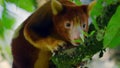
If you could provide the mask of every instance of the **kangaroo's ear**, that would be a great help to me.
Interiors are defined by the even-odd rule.
[[[90,14],[91,11],[94,7],[96,3],[96,0],[92,1],[89,5],[81,5],[80,7],[85,13]]]
[[[59,13],[63,10],[63,6],[62,5],[58,0],[51,0],[51,6],[53,15],[57,15]]]
[[[96,0],[92,1],[88,6],[88,13],[90,14],[91,11],[96,4]]]
[[[89,10],[88,12],[88,5],[81,5],[80,7],[84,12],[84,13],[88,14]]]

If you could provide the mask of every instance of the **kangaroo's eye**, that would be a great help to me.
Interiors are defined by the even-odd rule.
[[[86,28],[86,24],[83,24],[82,27],[85,28]]]
[[[72,24],[72,23],[68,21],[66,22],[65,23],[65,28],[70,28]]]

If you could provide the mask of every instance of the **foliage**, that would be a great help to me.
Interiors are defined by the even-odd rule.
[[[3,37],[5,35],[3,34],[4,32],[3,29],[4,31],[3,25],[0,19],[0,37]]]
[[[21,0],[6,0],[7,2],[11,2],[16,4],[17,6],[26,10],[30,12],[34,11],[36,7],[36,3],[35,0],[23,0],[25,1]]]
[[[77,5],[81,5],[81,4],[80,0],[69,0],[73,2]]]
[[[6,59],[10,62],[12,62],[11,50],[10,43],[11,39],[10,41],[13,31],[13,26],[16,22],[16,19],[13,14],[15,14],[10,12],[12,11],[9,11],[8,7],[8,3],[12,3],[17,4],[15,5],[26,10],[30,12],[34,11],[36,9],[35,6],[35,0],[24,0],[26,1],[20,0],[0,0],[0,55],[2,55],[4,59]]]
[[[100,0],[102,1],[99,0],[97,4],[93,10],[91,14],[91,15],[93,22],[93,23],[95,27],[98,32],[99,35],[97,36],[100,36],[99,39],[100,37],[103,38],[104,48],[109,47],[111,47],[112,44],[114,48],[115,45],[115,47],[120,44],[120,42],[114,39],[119,39],[118,35],[119,35],[120,30],[119,26],[120,28],[119,24],[120,25],[118,22],[119,20],[119,15],[120,11],[118,6],[120,6],[120,4],[119,0],[115,0],[109,1],[108,0],[104,1]],[[99,7],[99,6],[103,5],[102,7],[98,9],[97,6]],[[110,32],[113,30],[116,30],[114,32]],[[114,43],[109,43],[112,42]],[[118,38],[116,38],[117,36]],[[99,4],[100,3],[102,4]],[[101,10],[102,9],[104,10]],[[114,42],[115,41],[117,42]]]
[[[9,42],[8,44],[9,36],[11,36],[11,34],[10,33],[12,29],[12,25],[13,26],[15,22],[15,18],[11,15],[10,16],[10,12],[7,10],[6,5],[4,0],[3,0],[1,4],[0,3],[0,8],[4,8],[3,9],[0,14],[1,14],[0,17],[1,15],[0,22],[0,55],[2,55],[2,59],[3,58],[7,60],[11,63],[12,61],[11,50]]]
[[[11,29],[13,24],[15,23],[15,18],[12,17],[8,12],[6,8],[4,8],[2,15],[2,19],[1,20],[4,27],[4,28],[9,29]]]
[[[119,24],[120,20],[119,17],[120,19],[120,5],[117,9],[116,13],[114,14],[109,22],[108,27],[107,25],[106,32],[104,37],[104,41],[103,44],[104,42],[104,47],[115,47],[119,45],[120,45],[120,22]]]
[[[96,37],[96,33],[93,34],[93,35],[86,38],[84,44],[80,45],[78,46],[80,47],[75,47],[73,52],[71,53],[73,54],[68,55],[67,53],[63,53],[67,50],[62,50],[60,51],[54,56],[52,58],[53,61],[57,67],[58,68],[70,68],[74,67],[79,64],[81,63],[79,62],[83,63],[81,62],[85,62],[90,59],[91,59],[91,58],[96,52],[101,51],[102,51],[103,46],[101,45],[103,45],[102,42],[103,41],[96,41],[98,40],[94,37]],[[69,48],[68,50],[70,51]]]
[[[3,1],[5,0],[0,0],[0,5],[3,5]]]

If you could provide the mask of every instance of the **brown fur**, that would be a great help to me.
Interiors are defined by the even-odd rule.
[[[17,38],[13,39],[12,45],[13,61],[13,68],[46,68],[50,67],[49,64],[49,60],[53,51],[54,51],[55,49],[56,51],[60,44],[61,46],[67,42],[71,43],[70,36],[71,38],[72,33],[77,32],[79,32],[75,30],[77,29],[76,26],[78,26],[82,27],[83,22],[84,23],[86,24],[86,28],[82,30],[87,31],[88,29],[88,15],[87,6],[85,5],[81,6],[77,6],[74,4],[66,0],[61,0],[60,2],[62,5],[63,9],[59,14],[55,15],[52,12],[51,5],[51,1],[48,2],[36,11],[24,22],[22,27],[20,31],[19,32],[19,36]],[[73,27],[69,29],[66,29],[64,26],[64,25],[67,20],[72,21],[73,23]]]

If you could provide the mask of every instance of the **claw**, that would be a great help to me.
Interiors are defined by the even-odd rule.
[[[57,51],[58,49],[58,47],[56,47],[55,46],[54,51]]]
[[[59,46],[58,48],[58,52],[59,51],[63,50],[67,47],[63,46]]]
[[[52,55],[53,56],[57,53],[53,52]]]

